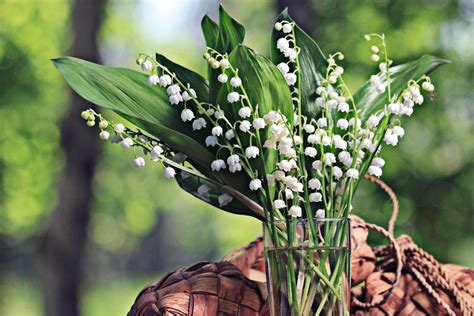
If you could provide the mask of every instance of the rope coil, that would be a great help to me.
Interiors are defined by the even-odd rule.
[[[369,175],[364,175],[366,179],[376,184],[388,194],[393,204],[393,210],[388,225],[388,231],[379,226],[372,224],[366,224],[367,227],[383,235],[389,239],[390,243],[389,247],[378,247],[375,251],[377,255],[389,256],[392,255],[396,266],[395,280],[380,302],[375,302],[365,303],[354,297],[352,300],[356,306],[366,309],[377,307],[383,305],[387,300],[399,282],[401,277],[402,268],[412,273],[419,282],[429,294],[434,301],[444,308],[448,315],[456,315],[455,311],[445,302],[437,292],[434,287],[439,287],[452,297],[459,306],[461,314],[465,316],[474,315],[474,308],[470,303],[464,292],[473,297],[473,293],[463,285],[458,282],[451,279],[442,268],[441,264],[432,256],[424,251],[415,244],[409,236],[405,235],[400,236],[396,241],[394,237],[394,229],[399,210],[399,203],[395,193],[386,183],[379,179]]]

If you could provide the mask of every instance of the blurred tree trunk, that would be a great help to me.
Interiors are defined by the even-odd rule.
[[[317,19],[315,9],[310,0],[276,0],[276,3],[278,14],[287,7],[291,16],[306,33],[312,34],[314,30],[315,25],[316,24],[312,22]]]
[[[90,207],[93,196],[92,189],[92,182],[99,150],[97,131],[87,127],[85,123],[80,116],[81,111],[92,106],[74,93],[71,93],[69,106],[61,126],[61,144],[65,157],[65,163],[59,183],[58,192],[58,205],[51,215],[41,242],[41,251],[39,256],[41,277],[44,296],[44,307],[45,315],[52,316],[79,316],[79,289],[81,270],[81,260],[86,240],[90,214]],[[96,62],[99,61],[97,38],[103,15],[105,0],[74,0],[72,14],[72,35],[73,39],[70,53],[74,56]]]

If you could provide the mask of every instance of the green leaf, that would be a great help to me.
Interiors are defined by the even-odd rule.
[[[244,45],[238,45],[229,56],[230,63],[238,70],[238,74],[242,81],[242,85],[246,90],[249,100],[254,106],[258,106],[259,114],[261,117],[272,110],[280,110],[287,118],[291,124],[294,118],[292,105],[291,92],[285,80],[276,66],[270,60],[254,51],[254,50]],[[232,106],[235,119],[241,119],[238,115],[239,106]],[[220,99],[221,104],[228,104],[227,101]],[[222,90],[228,90],[224,85]]]
[[[79,59],[70,57],[54,59],[54,64],[63,75],[70,87],[86,100],[103,107],[110,109],[150,134],[161,139],[167,146],[183,153],[197,162],[196,166],[202,173],[207,174],[213,157],[212,153],[202,145],[204,136],[192,130],[189,123],[182,122],[180,118],[180,109],[169,104],[168,97],[165,90],[159,87],[148,85],[147,76],[143,74],[129,69],[106,67]]]
[[[310,118],[317,118],[321,109],[317,107],[315,103],[316,96],[316,90],[325,76],[327,67],[327,60],[323,53],[315,41],[297,25],[295,24],[294,30],[296,45],[300,48],[300,52],[297,57],[300,70],[300,78],[299,82],[300,86],[302,114]],[[271,57],[274,64],[276,65],[282,62],[287,62],[288,60],[276,47],[277,40],[284,36],[284,32],[273,29],[271,44]],[[277,22],[286,21],[295,22],[289,15],[286,8],[275,21]]]
[[[205,135],[192,129],[191,124],[182,122],[180,118],[180,107],[170,106],[165,89],[147,84],[147,75],[128,69],[107,67],[71,57],[66,57],[53,60],[54,63],[72,89],[85,99],[95,104],[112,110],[144,131],[158,138],[175,151],[183,153],[188,159],[200,172],[209,177],[218,179],[223,183],[230,185],[245,194],[248,189],[248,180],[243,174],[232,175],[227,172],[210,172],[210,165],[215,156],[213,152],[203,146]]]
[[[182,177],[181,173],[176,174],[176,180],[181,188],[194,196],[211,205],[223,210],[231,213],[251,216],[263,220],[263,219],[238,200],[234,198],[231,203],[225,206],[220,206],[218,201],[218,197],[222,194],[226,193],[221,186],[219,186],[214,183],[198,177],[194,175],[188,174],[189,176],[185,178]],[[198,188],[203,184],[207,185],[211,190],[208,196],[204,197],[197,194]]]
[[[182,66],[175,63],[167,58],[163,55],[156,53],[156,60],[161,64],[166,67],[172,72],[174,72],[179,80],[184,84],[189,84],[196,92],[198,101],[199,100],[208,102],[209,97],[209,88],[205,78],[204,78],[199,74]]]
[[[417,60],[390,68],[390,72],[391,92],[392,96],[400,94],[407,86],[408,80],[418,80],[424,75],[428,74],[443,64],[450,63],[450,61],[429,55],[425,55]],[[361,88],[359,88],[353,96],[357,107],[360,111],[360,117],[362,121],[366,120],[370,115],[384,108],[387,103],[387,97],[388,91],[379,95],[371,84],[369,79]],[[381,75],[380,77],[383,83],[387,84],[387,79],[385,75]]]
[[[221,4],[219,10],[219,24],[218,28],[212,20],[206,18],[206,29],[203,28],[204,35],[206,40],[207,46],[214,49],[222,54],[230,53],[236,46],[242,43],[245,37],[245,28],[237,21],[228,14]],[[221,84],[218,82],[217,77],[220,73],[221,69],[212,69],[209,65],[208,71],[210,91],[209,102],[211,103],[215,103],[218,95]],[[212,40],[215,33],[216,27],[217,27],[216,41]],[[213,22],[214,26],[210,26]]]
[[[287,118],[291,124],[294,118],[291,94],[289,87],[280,72],[270,60],[251,49],[243,45],[238,45],[229,56],[230,63],[238,70],[238,74],[242,81],[242,86],[247,93],[248,99],[254,108],[258,106],[259,117],[262,117],[272,110],[280,110]],[[240,103],[236,104],[229,104],[227,101],[227,93],[232,90],[231,84],[222,85],[218,98],[218,102],[231,122],[241,120],[238,111],[241,107]],[[266,161],[267,172],[271,172],[275,165],[277,157],[275,150],[264,150]],[[237,129],[237,132],[245,148],[249,145],[249,134],[243,133]],[[263,171],[263,165],[260,159],[252,159],[252,166],[258,170]],[[260,132],[263,143],[265,139],[271,138],[268,126],[264,131]]]
[[[219,7],[219,24],[218,41],[216,50],[223,54],[225,53],[229,53],[238,45],[242,43],[245,37],[245,28],[237,21],[229,15],[221,4]]]
[[[217,24],[206,14],[201,21],[201,27],[206,43],[208,47],[216,48],[217,46],[218,35],[219,29]]]

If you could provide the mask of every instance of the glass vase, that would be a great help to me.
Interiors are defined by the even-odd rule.
[[[265,248],[265,261],[270,310],[271,316],[332,315],[349,315],[350,289],[350,218],[326,218],[324,219],[275,221],[271,223],[267,222],[263,224]]]

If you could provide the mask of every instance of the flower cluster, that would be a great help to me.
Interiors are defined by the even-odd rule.
[[[276,48],[284,61],[275,65],[290,88],[293,102],[294,118],[289,118],[276,109],[262,114],[248,97],[247,91],[239,72],[230,61],[228,56],[208,47],[203,57],[212,69],[217,70],[216,79],[226,91],[225,104],[212,104],[201,101],[189,83],[182,82],[176,74],[153,58],[142,54],[137,60],[142,70],[148,73],[148,83],[166,89],[170,105],[180,107],[182,121],[190,124],[193,130],[207,133],[204,145],[215,149],[216,157],[209,166],[213,172],[245,172],[250,179],[248,186],[250,190],[256,192],[269,217],[281,219],[306,215],[311,217],[346,216],[351,208],[352,193],[357,183],[365,173],[378,177],[382,175],[385,162],[380,156],[382,144],[396,146],[405,133],[400,124],[400,116],[412,116],[415,105],[421,105],[424,99],[420,89],[431,92],[435,89],[429,77],[425,76],[416,81],[409,81],[405,90],[400,95],[391,95],[390,68],[393,62],[388,58],[384,35],[375,34],[366,35],[365,39],[374,43],[370,47],[370,60],[378,65],[379,72],[371,76],[369,82],[375,93],[387,95],[385,107],[367,117],[360,117],[353,98],[343,79],[345,69],[337,63],[345,58],[340,52],[328,56],[326,73],[314,93],[319,116],[310,118],[301,114],[300,72],[299,57],[300,50],[295,39],[295,23],[290,21],[279,21],[274,26],[276,33],[282,36],[276,40]],[[95,119],[99,117],[100,139],[107,140],[111,137],[107,127],[112,127],[115,133],[111,140],[124,148],[143,147],[145,154],[149,154],[153,161],[161,161],[165,166],[164,173],[167,178],[175,177],[176,171],[169,164],[166,157],[172,155],[171,150],[156,140],[126,129],[122,124],[112,124],[89,109],[82,114],[89,126],[95,126]],[[195,192],[204,199],[210,195],[213,188],[202,184]],[[219,196],[219,206],[228,205],[233,197],[226,193]],[[145,157],[135,155],[133,165],[138,168],[145,167]],[[273,150],[278,159],[270,165],[267,158]],[[236,118],[228,113],[239,113]]]

